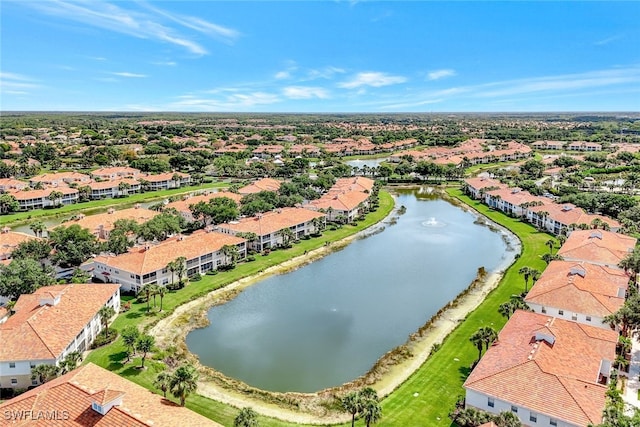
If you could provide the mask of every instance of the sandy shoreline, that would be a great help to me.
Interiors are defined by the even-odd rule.
[[[465,210],[472,212],[492,227],[498,228],[503,235],[508,247],[502,262],[496,269],[488,274],[458,301],[455,306],[447,308],[439,318],[433,321],[424,335],[406,344],[414,355],[397,364],[386,367],[386,372],[372,385],[382,397],[391,393],[425,362],[433,345],[442,342],[468,314],[480,305],[488,293],[498,285],[505,271],[512,263],[520,252],[520,243],[517,237],[504,228],[494,223],[471,208],[464,206]],[[385,219],[372,227],[354,235],[267,269],[260,273],[237,281],[198,299],[179,306],[170,316],[159,321],[149,332],[156,337],[156,342],[161,348],[173,345],[186,348],[184,343],[186,335],[189,331],[201,325],[201,320],[211,306],[233,297],[243,289],[269,276],[300,267],[327,255],[359,238],[378,232],[387,224],[390,218],[397,215],[397,206]],[[215,381],[205,381],[199,383],[198,394],[239,408],[249,406],[263,415],[291,422],[305,424],[331,424],[341,422],[346,422],[350,419],[348,415],[339,413],[331,413],[319,403],[335,393],[336,389],[311,393],[273,393],[280,400],[305,400],[304,409],[290,409],[240,391],[233,391]],[[214,371],[210,368],[200,366],[202,377],[210,376]],[[259,396],[261,392],[252,394]]]

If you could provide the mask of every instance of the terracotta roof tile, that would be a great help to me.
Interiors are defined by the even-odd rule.
[[[222,229],[231,230],[235,232],[251,232],[261,236],[273,233],[286,228],[313,220],[315,218],[321,218],[325,216],[324,214],[301,208],[290,207],[276,210],[264,213],[255,217],[243,218],[238,221],[231,222],[218,225],[217,228]]]
[[[159,215],[159,212],[142,208],[127,208],[129,209],[115,210],[111,210],[106,213],[85,216],[75,220],[65,222],[60,226],[67,227],[74,224],[87,229],[94,233],[100,230],[113,230],[115,222],[119,220],[132,220],[139,224],[141,224]]]
[[[276,191],[280,188],[281,182],[275,179],[271,178],[263,178],[253,183],[239,189],[239,193],[243,195],[257,193],[263,191]]]
[[[603,263],[611,266],[615,266],[633,250],[637,243],[637,239],[621,234],[603,230],[573,230],[558,252],[565,260],[578,260],[590,262]]]
[[[26,419],[9,424],[17,426],[58,426],[83,427],[88,426],[101,427],[146,426],[151,427],[216,426],[220,425],[198,414],[176,404],[138,385],[93,364],[89,363],[27,392],[0,405],[0,412],[11,411],[33,411],[34,415],[44,410],[57,415],[56,419],[45,419],[35,420],[35,416],[27,415]],[[113,406],[104,416],[90,407],[96,396],[116,397],[113,390],[118,390],[122,395],[120,405]],[[102,399],[106,403],[113,400]]]
[[[94,258],[94,261],[129,272],[141,275],[157,271],[166,267],[169,262],[181,256],[189,260],[201,255],[217,251],[225,245],[238,245],[246,240],[222,233],[200,230],[188,236],[175,236],[154,245],[135,247],[128,252],[117,256],[109,255],[100,255]]]
[[[620,270],[587,263],[579,263],[567,261],[552,261],[547,267],[525,298],[525,302],[537,303],[541,305],[562,308],[574,312],[603,317],[617,311],[624,303],[624,292],[628,288],[629,277],[626,273]],[[619,294],[622,288],[622,295]]]
[[[577,425],[601,422],[602,411],[604,407],[606,386],[597,383],[602,360],[614,361],[618,336],[616,332],[529,312],[518,310],[510,319],[499,334],[497,342],[492,345],[466,380],[464,387]],[[551,344],[544,340],[535,340],[536,331],[545,327],[554,333],[555,341]]]
[[[67,347],[96,314],[119,289],[119,284],[73,284],[42,287],[32,294],[24,294],[19,297],[14,308],[15,314],[4,323],[0,324],[0,330],[3,342],[0,348],[0,361],[33,360],[58,358]],[[45,305],[40,307],[40,298],[45,297],[50,293],[60,297],[60,302],[53,306]]]

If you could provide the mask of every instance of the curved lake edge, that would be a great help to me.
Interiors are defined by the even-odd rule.
[[[507,247],[507,256],[502,263],[489,273],[480,268],[477,277],[451,301],[443,307],[415,332],[410,334],[406,342],[382,355],[367,373],[345,384],[311,393],[285,392],[273,392],[259,389],[248,385],[239,380],[227,377],[214,369],[200,364],[196,356],[189,352],[185,342],[187,334],[191,331],[208,325],[207,313],[210,308],[231,300],[247,287],[275,274],[283,274],[308,264],[345,247],[356,239],[361,239],[383,231],[387,226],[391,226],[402,212],[396,204],[389,215],[366,229],[324,247],[311,251],[306,255],[293,258],[253,276],[244,278],[179,307],[169,316],[159,321],[151,330],[160,346],[176,345],[191,360],[197,364],[202,375],[199,394],[237,407],[252,406],[259,412],[267,416],[299,423],[319,423],[324,424],[348,421],[344,414],[329,409],[335,396],[363,386],[373,386],[382,397],[390,394],[416,371],[430,356],[433,346],[442,342],[468,314],[480,305],[488,293],[498,285],[504,273],[515,260],[522,247],[519,238],[508,230],[442,190],[434,190],[438,196],[459,208],[476,216],[476,223],[490,228],[501,233]],[[391,194],[394,189],[416,189],[416,185],[387,187]]]

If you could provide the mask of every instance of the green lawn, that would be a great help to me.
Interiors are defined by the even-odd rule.
[[[523,279],[518,273],[519,267],[528,266],[542,271],[546,265],[539,256],[549,250],[545,244],[552,236],[538,231],[529,225],[493,210],[463,195],[459,189],[448,189],[448,193],[496,222],[505,226],[518,235],[522,243],[522,254],[507,272],[499,285],[473,313],[453,331],[443,344],[440,350],[431,357],[403,384],[382,402],[383,417],[378,426],[451,426],[448,414],[463,391],[462,385],[477,354],[476,349],[468,339],[479,327],[488,325],[499,331],[506,320],[496,312],[499,305],[508,300],[510,296],[523,290]],[[393,200],[387,192],[381,192],[381,208],[356,227],[346,226],[335,231],[328,231],[320,238],[303,241],[288,250],[272,252],[268,257],[258,256],[255,262],[240,264],[235,270],[212,276],[205,276],[202,281],[190,283],[185,289],[166,295],[164,302],[166,312],[187,301],[243,277],[323,245],[327,241],[335,241],[378,221],[393,208]],[[159,362],[147,361],[148,370],[138,370],[139,358],[127,365],[121,364],[125,356],[123,345],[118,340],[111,345],[95,350],[86,359],[111,370],[153,391],[152,381],[161,367]],[[232,426],[237,409],[195,394],[187,399],[187,407],[226,426]],[[113,324],[113,328],[120,329],[129,324],[138,324],[144,319],[148,324],[157,319],[157,313],[149,317],[145,314],[146,304],[133,304],[132,310],[120,315]],[[260,425],[270,427],[289,427],[295,425],[266,417],[260,417]],[[362,420],[357,425],[364,425]]]
[[[22,212],[13,213],[0,216],[0,225],[6,225],[10,224],[15,225],[35,219],[41,219],[52,217],[65,216],[69,214],[82,212],[88,214],[96,213],[107,209],[111,207],[121,207],[132,206],[137,203],[162,199],[173,195],[187,193],[200,190],[226,187],[229,183],[219,182],[217,183],[209,183],[196,186],[183,187],[175,189],[157,191],[133,194],[127,197],[121,198],[111,198],[80,203],[62,206],[58,208],[48,209],[40,209]]]

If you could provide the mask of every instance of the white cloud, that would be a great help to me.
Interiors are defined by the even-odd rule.
[[[112,74],[120,77],[131,78],[145,78],[149,76],[142,74],[127,72],[113,72],[109,74]]]
[[[455,76],[456,74],[455,70],[451,69],[442,69],[440,70],[432,71],[427,74],[428,81],[429,80],[436,80],[448,77]]]
[[[274,76],[274,78],[279,80],[291,78],[291,73],[288,71],[279,71],[281,72],[277,72]]]
[[[0,89],[3,93],[14,94],[27,94],[29,90],[36,89],[40,87],[33,79],[27,76],[20,74],[0,71]]]
[[[303,99],[318,98],[323,99],[330,98],[326,90],[322,88],[317,87],[295,86],[291,86],[283,88],[283,94],[287,97],[293,99]]]
[[[307,74],[307,80],[312,80],[321,78],[324,79],[330,79],[337,74],[341,74],[345,72],[345,70],[337,67],[332,66],[328,66],[320,69],[311,69]]]
[[[152,62],[153,65],[162,66],[176,66],[177,64],[177,62],[173,61],[155,61],[157,62]]]
[[[179,100],[169,105],[165,110],[170,110],[191,111],[195,110],[206,111],[236,111],[240,110],[247,111],[254,109],[258,106],[272,104],[280,102],[280,98],[274,94],[256,91],[247,93],[233,93],[221,98],[208,98],[198,97],[194,95],[186,95],[177,97]]]
[[[620,35],[616,35],[603,39],[599,40],[593,43],[595,44],[593,45],[602,46],[606,45],[614,41],[618,40],[622,38]]]
[[[147,7],[149,12],[137,10],[126,9],[120,5],[84,0],[77,1],[52,0],[45,2],[27,2],[21,3],[46,15],[54,16],[92,26],[132,36],[137,38],[153,40],[167,43],[182,47],[196,55],[204,55],[208,53],[207,49],[203,46],[169,25],[171,23],[176,23],[187,29],[229,40],[236,38],[240,33],[232,29],[217,25],[196,17],[173,15],[160,9],[152,7]],[[136,4],[145,6],[144,2]],[[98,57],[94,60],[104,60]]]
[[[407,78],[400,76],[394,76],[379,72],[363,72],[357,74],[352,80],[341,83],[338,86],[343,88],[352,89],[364,86],[379,87],[403,83],[407,81]]]

